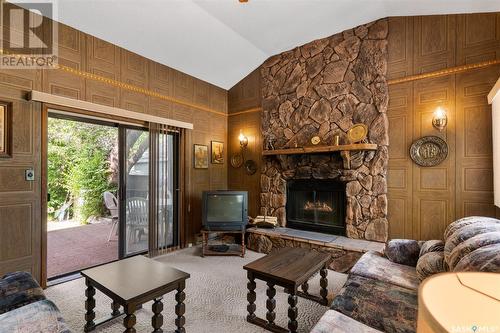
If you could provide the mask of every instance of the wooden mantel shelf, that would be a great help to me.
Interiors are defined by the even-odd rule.
[[[271,150],[264,150],[262,153],[263,156],[284,155],[305,154],[309,154],[324,153],[340,151],[354,151],[373,150],[377,150],[378,146],[377,144],[360,143],[358,144],[336,145],[326,146],[318,146],[295,148],[291,148]]]

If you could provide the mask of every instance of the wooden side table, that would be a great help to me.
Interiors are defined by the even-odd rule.
[[[152,310],[153,314],[151,322],[155,333],[162,332],[163,318],[161,313],[163,309],[162,299],[165,294],[175,291],[175,298],[176,302],[175,311],[176,317],[175,322],[176,328],[175,333],[185,333],[185,306],[184,302],[186,297],[184,290],[189,274],[154,260],[139,255],[86,270],[81,273],[85,278],[86,287],[85,318],[86,323],[83,329],[84,332],[94,331],[96,327],[125,314],[123,324],[127,333],[135,333],[136,317],[134,311],[146,302],[153,300]],[[96,289],[101,291],[112,300],[111,311],[111,316],[95,321],[95,297]],[[124,311],[119,311],[122,306]]]
[[[330,255],[312,250],[301,248],[284,248],[267,255],[248,264],[243,267],[247,272],[248,282],[247,286],[248,290],[247,297],[248,302],[247,309],[248,313],[247,317],[247,321],[275,333],[296,333],[298,328],[297,318],[298,314],[297,302],[298,302],[297,296],[308,298],[324,305],[328,304],[327,296],[328,292],[327,268],[330,260]],[[288,299],[289,308],[288,311],[288,329],[279,326],[275,324],[275,313],[276,301],[274,298],[276,294],[275,285],[285,287],[285,292],[289,294]],[[261,280],[267,283],[266,319],[260,318],[255,314],[256,308],[256,284],[255,279]],[[319,271],[321,277],[320,282],[321,289],[319,296],[309,294],[308,289],[308,280]],[[302,286],[302,293],[297,289]]]
[[[227,231],[217,231],[211,230],[203,229],[201,230],[202,236],[202,257],[209,256],[241,256],[243,259],[245,255],[245,230]],[[229,247],[228,251],[224,252],[220,252],[212,250],[210,250],[209,241],[209,234],[212,233],[219,235],[222,234],[241,234],[241,244],[234,244],[228,245]]]

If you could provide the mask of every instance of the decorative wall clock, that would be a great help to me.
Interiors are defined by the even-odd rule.
[[[413,161],[417,164],[424,167],[428,167],[435,166],[439,164],[445,160],[448,154],[448,146],[444,140],[436,136],[426,136],[417,140],[411,145],[410,150],[410,155]]]

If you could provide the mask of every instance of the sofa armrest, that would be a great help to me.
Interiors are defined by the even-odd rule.
[[[394,239],[389,241],[386,245],[385,250],[385,254],[388,259],[396,263],[415,267],[419,258],[420,248],[420,242],[415,240],[405,239]]]
[[[381,331],[374,329],[343,314],[334,310],[328,310],[321,318],[311,331],[311,333],[329,333],[333,332],[338,333],[382,333]]]
[[[20,307],[46,298],[42,289],[29,273],[25,272],[14,272],[6,275],[0,279],[0,314],[7,312]]]

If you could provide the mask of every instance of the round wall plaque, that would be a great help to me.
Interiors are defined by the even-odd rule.
[[[414,141],[410,148],[410,155],[413,161],[417,164],[421,166],[428,167],[435,166],[439,164],[445,160],[448,154],[448,147],[446,143],[443,139],[435,136],[426,136]]]
[[[240,153],[234,153],[231,158],[231,166],[235,168],[238,168],[242,166],[243,164],[243,155]]]
[[[252,175],[256,173],[257,169],[257,165],[255,161],[251,160],[247,160],[244,165],[245,166],[245,170],[248,175]]]

